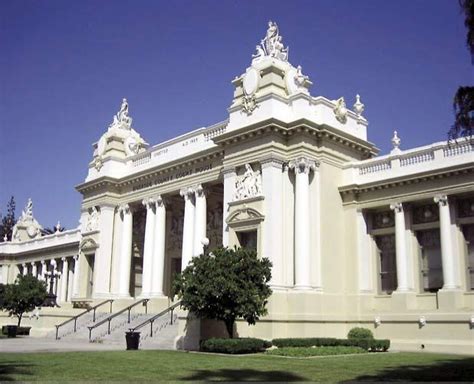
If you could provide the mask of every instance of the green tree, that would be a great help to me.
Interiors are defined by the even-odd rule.
[[[218,248],[212,252],[194,258],[181,274],[177,275],[174,281],[173,289],[182,303],[181,305],[199,318],[215,319],[224,321],[229,337],[233,339],[233,328],[236,318],[244,318],[251,326],[255,324],[259,317],[267,313],[266,306],[268,299],[272,292],[268,284],[271,277],[271,262],[266,258],[258,259],[256,251],[243,248]]]
[[[60,225],[58,229],[58,225],[50,227],[47,227],[42,229],[41,231],[41,235],[44,236],[50,235],[58,232],[62,232],[66,230],[66,228],[61,226]]]
[[[13,196],[11,196],[10,200],[7,204],[7,212],[5,216],[1,218],[0,231],[0,242],[3,242],[6,234],[7,240],[11,242],[12,236],[12,231],[14,226],[16,222],[15,215],[16,204]]]
[[[460,137],[472,137],[474,133],[474,86],[460,86],[454,96],[453,107],[455,115],[455,121],[448,134],[450,140],[456,139]],[[467,29],[466,43],[471,55],[471,62],[474,62],[474,0],[459,0],[462,12],[464,13],[465,19],[464,23]]]
[[[37,306],[42,305],[47,295],[46,282],[38,280],[37,278],[29,274],[25,275],[18,275],[14,284],[9,284],[4,287],[3,300],[1,309],[8,311],[11,316],[16,316],[18,319],[18,326],[20,326],[23,315],[26,312],[32,311]]]

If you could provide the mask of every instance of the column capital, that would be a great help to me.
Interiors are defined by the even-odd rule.
[[[142,200],[142,205],[146,207],[147,210],[153,209],[155,207],[156,199],[152,197],[147,197]]]
[[[73,256],[74,261],[76,261],[77,262],[79,258],[79,254],[77,254]]]
[[[125,203],[118,206],[118,212],[122,215],[130,214],[131,212],[129,204]]]
[[[40,261],[42,265],[45,265],[46,264],[46,260],[42,260]]]
[[[305,174],[309,174],[312,169],[314,171],[319,167],[320,163],[319,161],[313,160],[303,156],[302,156],[300,157],[299,157],[289,161],[288,165],[290,169],[294,169],[295,173],[300,174],[304,173]]]
[[[447,206],[448,204],[448,199],[447,195],[438,195],[434,197],[434,202],[440,206]]]
[[[26,263],[22,263],[22,267],[25,268],[27,267],[27,263],[25,262]]]
[[[61,259],[63,262],[66,261],[67,257],[61,257]]]
[[[403,204],[400,202],[397,202],[390,204],[390,209],[394,211],[397,213],[403,212]]]
[[[164,198],[160,195],[159,195],[154,198],[155,203],[155,207],[158,208],[164,207],[166,206],[166,202]]]
[[[270,157],[267,157],[260,159],[260,163],[262,168],[270,167],[271,166],[275,166],[281,169],[285,163],[284,159],[272,156],[268,156]]]
[[[34,261],[30,262],[31,265],[33,266],[37,263]]]
[[[205,197],[207,194],[207,190],[201,185],[203,184],[199,184],[191,188],[194,190],[194,191],[196,198],[201,197]]]
[[[195,193],[195,192],[194,188],[190,187],[185,187],[180,190],[180,195],[186,200],[190,200],[188,199],[192,198]]]

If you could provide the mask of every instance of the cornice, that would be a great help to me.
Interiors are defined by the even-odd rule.
[[[462,167],[455,166],[443,170],[422,172],[415,175],[403,176],[387,179],[377,181],[364,184],[354,184],[343,186],[338,188],[341,195],[354,194],[360,195],[361,194],[377,190],[388,189],[401,186],[415,184],[422,182],[439,179],[448,178],[448,177],[466,174],[470,174],[474,173],[474,168],[470,165],[465,165]]]

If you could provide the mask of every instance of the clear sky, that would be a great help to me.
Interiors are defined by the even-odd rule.
[[[84,180],[92,153],[92,143],[98,140],[118,110],[123,96],[128,99],[135,129],[152,145],[185,132],[226,119],[233,90],[230,81],[249,66],[255,46],[264,36],[268,20],[277,21],[285,44],[290,47],[289,61],[295,66],[300,64],[313,81],[312,94],[335,99],[343,95],[348,105],[353,105],[355,93],[360,93],[366,106],[365,116],[369,121],[369,139],[385,153],[389,151],[393,130],[398,130],[404,149],[446,139],[446,133],[453,121],[452,98],[458,86],[472,84],[474,75],[465,41],[466,32],[457,0],[338,0],[279,1],[249,0],[230,1],[84,0],[79,1],[53,0],[2,0],[0,9],[0,210],[4,213],[10,195],[16,196],[18,217],[29,196],[33,199],[35,216],[43,226],[54,226],[58,220],[69,229],[78,225],[81,196],[73,187]]]

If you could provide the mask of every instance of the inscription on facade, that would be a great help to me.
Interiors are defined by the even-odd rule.
[[[204,165],[186,169],[176,171],[176,172],[168,175],[156,177],[155,179],[148,181],[144,183],[140,183],[136,185],[134,185],[132,191],[136,191],[154,186],[160,185],[166,183],[173,181],[178,180],[185,177],[201,173],[208,171],[212,169],[212,163]]]

